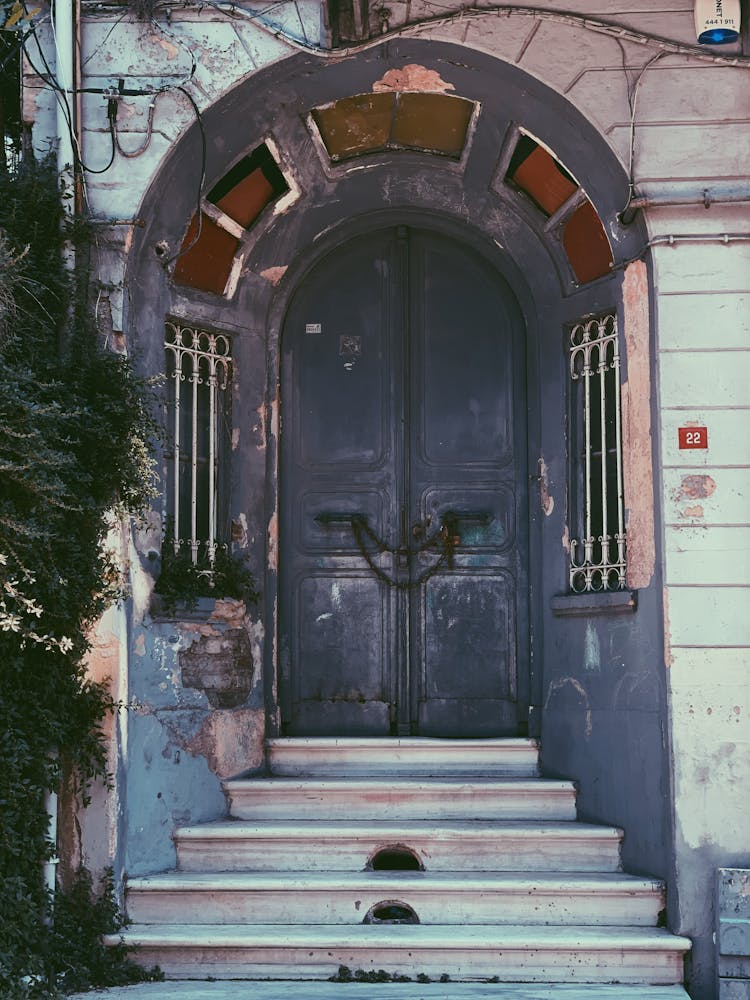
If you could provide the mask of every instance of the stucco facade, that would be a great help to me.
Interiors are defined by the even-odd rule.
[[[81,155],[85,171],[84,204],[94,221],[97,318],[103,335],[149,374],[164,370],[164,319],[232,336],[234,358],[229,506],[232,546],[248,552],[262,595],[255,606],[222,600],[183,617],[160,614],[153,600],[167,502],[157,504],[147,527],[123,525],[119,545],[131,579],[131,598],[98,626],[90,669],[109,678],[124,708],[111,727],[113,785],[81,816],[82,842],[68,845],[95,868],[114,863],[116,873],[142,874],[173,866],[172,829],[225,814],[220,779],[264,768],[263,738],[280,731],[278,623],[279,509],[280,377],[284,319],[304,276],[333,248],[380,225],[431,229],[479,248],[514,291],[528,334],[528,557],[533,568],[529,614],[528,732],[540,738],[545,772],[579,781],[579,815],[625,828],[625,867],[668,880],[667,925],[695,941],[686,980],[694,1000],[717,996],[713,904],[716,868],[750,866],[746,811],[750,792],[750,615],[750,446],[747,433],[750,374],[750,139],[747,38],[730,47],[696,47],[691,4],[670,0],[651,5],[616,3],[456,9],[411,2],[370,7],[370,38],[331,49],[325,11],[313,0],[255,9],[248,5],[169,6],[141,19],[126,6],[84,5],[81,15]],[[624,495],[628,539],[627,600],[617,606],[567,597],[570,526],[565,422],[567,381],[561,330],[579,317],[608,310],[616,312],[621,338]],[[420,151],[387,150],[338,163],[330,162],[308,115],[354,94],[447,93],[476,103],[469,147],[453,161]],[[197,203],[242,156],[265,142],[285,178],[287,191],[239,235],[223,294],[175,280],[174,268]],[[551,151],[593,203],[612,250],[611,271],[593,281],[576,282],[549,226],[498,168],[514,125]],[[59,136],[54,95],[26,64],[24,108],[37,150]],[[707,428],[707,447],[680,448],[679,428]],[[107,103],[116,100],[118,149],[112,158]],[[39,29],[53,59],[49,21]]]

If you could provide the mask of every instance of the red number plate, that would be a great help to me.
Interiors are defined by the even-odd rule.
[[[708,449],[708,440],[707,427],[703,426],[678,427],[678,435],[679,449]]]

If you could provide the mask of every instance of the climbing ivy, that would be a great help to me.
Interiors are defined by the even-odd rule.
[[[55,851],[48,837],[44,793],[58,787],[63,767],[75,775],[82,799],[92,779],[106,775],[102,725],[114,707],[105,687],[88,679],[85,668],[90,626],[122,590],[116,563],[104,543],[117,517],[144,507],[153,487],[149,388],[134,373],[128,360],[105,349],[98,339],[87,294],[87,275],[70,267],[71,240],[81,260],[86,228],[65,219],[53,163],[46,162],[0,172],[0,996],[12,998],[54,996],[67,985],[121,980],[125,966],[121,950],[95,952],[92,942],[117,923],[110,883],[98,891],[81,871],[53,906],[42,879],[43,864]],[[84,941],[95,972],[71,968]]]

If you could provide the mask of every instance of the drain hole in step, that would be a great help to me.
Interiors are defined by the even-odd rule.
[[[384,901],[376,904],[370,908],[363,921],[364,924],[419,924],[419,918],[415,911],[406,903],[395,901]]]
[[[414,851],[406,847],[398,845],[382,848],[373,855],[368,863],[367,868],[376,871],[424,871],[424,866]]]

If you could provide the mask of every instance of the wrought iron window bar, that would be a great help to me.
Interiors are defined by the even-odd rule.
[[[620,590],[626,588],[626,534],[624,524],[621,405],[620,398],[620,355],[616,314],[611,313],[576,323],[569,332],[569,373],[574,387],[574,421],[583,426],[575,445],[583,454],[575,454],[572,461],[582,469],[583,480],[578,513],[578,527],[582,536],[571,540],[569,582],[572,592],[581,593]]]
[[[167,513],[171,543],[176,554],[187,547],[193,564],[205,563],[209,571],[213,568],[219,543],[219,496],[220,474],[219,461],[222,450],[228,413],[228,391],[232,376],[231,342],[227,336],[167,321],[165,343],[168,382],[170,389],[171,456],[166,457],[170,464]]]

